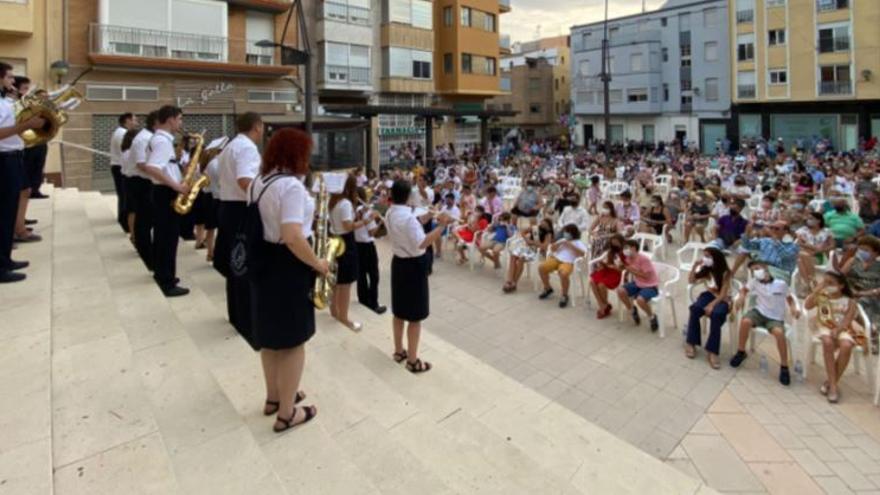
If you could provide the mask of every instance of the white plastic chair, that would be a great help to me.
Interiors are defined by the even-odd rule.
[[[473,271],[479,255],[479,251],[477,247],[477,241],[482,234],[482,231],[474,233],[474,239],[470,242],[466,242],[462,240],[456,235],[457,243],[466,246],[466,255],[468,258],[469,269]],[[456,234],[462,229],[467,227],[467,225],[462,225],[455,229]]]
[[[639,241],[639,250],[644,253],[654,261],[657,257],[658,251],[662,249],[665,251],[665,240],[663,236],[654,234],[644,233],[635,233],[631,239]]]
[[[664,281],[658,288],[659,293],[657,297],[653,298],[650,302],[652,310],[658,319],[659,326],[658,333],[660,338],[665,338],[665,319],[662,315],[660,304],[662,300],[668,301],[673,323],[673,328],[678,328],[678,323],[676,310],[671,288],[680,280],[680,271],[673,266],[664,263],[654,262],[653,265],[660,281]],[[618,304],[618,316],[620,321],[624,321],[625,315],[623,304]],[[622,287],[629,275],[626,271],[623,274]]]
[[[698,259],[700,259],[702,255],[702,251],[708,247],[709,243],[689,242],[676,251],[678,267],[682,272],[689,273]]]
[[[865,375],[869,388],[874,390],[874,401],[876,405],[880,396],[880,364],[871,349],[873,333],[876,331],[861,304],[857,304],[858,311],[856,319],[860,319],[865,329],[866,337],[866,342],[865,346],[857,345],[853,348],[853,353],[852,357],[854,373],[861,376],[863,366]],[[817,336],[809,336],[809,340],[806,346],[806,351],[804,371],[805,377],[810,364],[814,364],[816,361],[815,357],[817,348],[821,348],[821,339]],[[872,365],[878,367],[877,376],[872,376],[871,371]]]
[[[667,188],[671,186],[671,176],[667,174],[663,174],[665,175],[659,175],[654,178],[654,182],[656,186],[657,185],[666,186]]]

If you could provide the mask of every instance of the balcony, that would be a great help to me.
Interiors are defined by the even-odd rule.
[[[371,22],[371,13],[370,9],[350,6],[346,4],[327,1],[321,3],[321,19],[353,24],[369,26]]]
[[[117,26],[91,24],[89,32],[90,40],[90,61],[96,65],[124,66],[134,68],[144,68],[162,71],[182,71],[205,72],[273,77],[279,77],[290,73],[290,68],[275,64],[275,49],[256,47],[256,40],[247,40]]]
[[[368,90],[372,88],[371,73],[371,68],[367,67],[359,67],[339,65],[324,65],[319,73],[320,75],[319,83],[320,89],[364,90]]]
[[[739,84],[737,87],[737,97],[741,99],[754,99],[756,96],[756,84]]]
[[[849,37],[838,36],[838,37],[819,38],[819,53],[845,52],[850,50],[850,41]]]
[[[852,95],[852,81],[821,81],[818,86],[818,91],[819,95],[829,95],[833,96],[838,95]]]
[[[661,43],[661,30],[647,30],[647,31],[619,33],[609,37],[609,48],[613,49],[623,45],[630,45],[648,43]],[[602,36],[591,36],[584,39],[581,33],[577,33],[572,36],[573,40],[573,50],[578,51],[597,50],[601,49],[602,43]]]
[[[736,12],[736,20],[738,24],[747,23],[752,23],[754,19],[754,10],[742,10]]]
[[[816,0],[816,4],[817,12],[825,12],[849,8],[849,0]]]
[[[499,47],[501,54],[511,54],[511,39],[510,35],[506,34],[501,34],[499,38]]]
[[[3,21],[0,25],[0,34],[19,37],[29,37],[33,35],[34,31],[34,9],[33,2],[28,2],[25,0],[0,0],[0,17]]]
[[[273,13],[282,13],[287,11],[291,2],[288,0],[224,0],[229,4],[244,7],[249,9]]]
[[[506,13],[511,11],[511,4],[510,0],[499,0],[499,12],[502,13]]]

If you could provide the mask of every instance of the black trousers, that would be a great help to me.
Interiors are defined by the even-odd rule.
[[[214,266],[226,279],[226,288],[228,320],[239,333],[247,339],[251,337],[252,321],[250,284],[247,279],[233,276],[230,269],[231,249],[234,239],[243,232],[247,208],[246,203],[241,201],[221,201],[219,209],[218,230],[215,246]]]
[[[377,251],[374,242],[363,243],[357,242],[357,251],[359,259],[359,271],[357,283],[357,295],[359,303],[372,309],[378,308],[379,271]]]
[[[40,187],[43,181],[44,171],[48,150],[48,144],[44,144],[25,149],[25,168],[27,172],[25,187],[30,187],[32,198],[40,193]]]
[[[153,260],[154,278],[161,289],[167,290],[176,286],[178,281],[176,277],[176,264],[177,250],[179,239],[180,215],[174,211],[172,204],[177,195],[175,191],[166,186],[154,185],[152,189],[153,217]]]
[[[121,172],[121,165],[111,165],[111,174],[113,179],[114,187],[117,197],[117,221],[124,232],[128,233],[129,229],[127,221],[127,212],[125,200],[124,177]]]
[[[0,272],[8,271],[11,267],[11,254],[20,194],[22,188],[23,152],[19,151],[0,153]]]
[[[431,275],[433,271],[434,255],[433,244],[426,249],[426,261],[427,271],[428,275]],[[427,234],[431,232],[434,227],[434,223],[432,219],[423,225],[424,232]]]
[[[134,229],[134,243],[139,256],[149,271],[153,271],[153,241],[152,237],[153,223],[152,192],[152,183],[147,179],[135,176],[127,179],[126,187],[130,204],[133,208],[135,214]]]

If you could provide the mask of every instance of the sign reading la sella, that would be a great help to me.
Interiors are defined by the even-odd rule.
[[[224,82],[220,82],[214,85],[198,88],[180,90],[177,99],[177,103],[180,108],[196,105],[205,105],[209,103],[211,99],[219,95],[231,92],[235,90],[235,84]]]

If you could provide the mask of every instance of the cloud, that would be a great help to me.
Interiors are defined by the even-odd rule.
[[[510,13],[502,15],[500,24],[502,33],[510,34],[513,41],[529,41],[537,38],[569,34],[571,26],[599,21],[604,18],[604,0],[512,0]],[[640,12],[642,7],[642,0],[609,0],[609,19]],[[646,9],[651,10],[658,8],[666,0],[646,0]],[[536,30],[540,25],[540,33]]]

